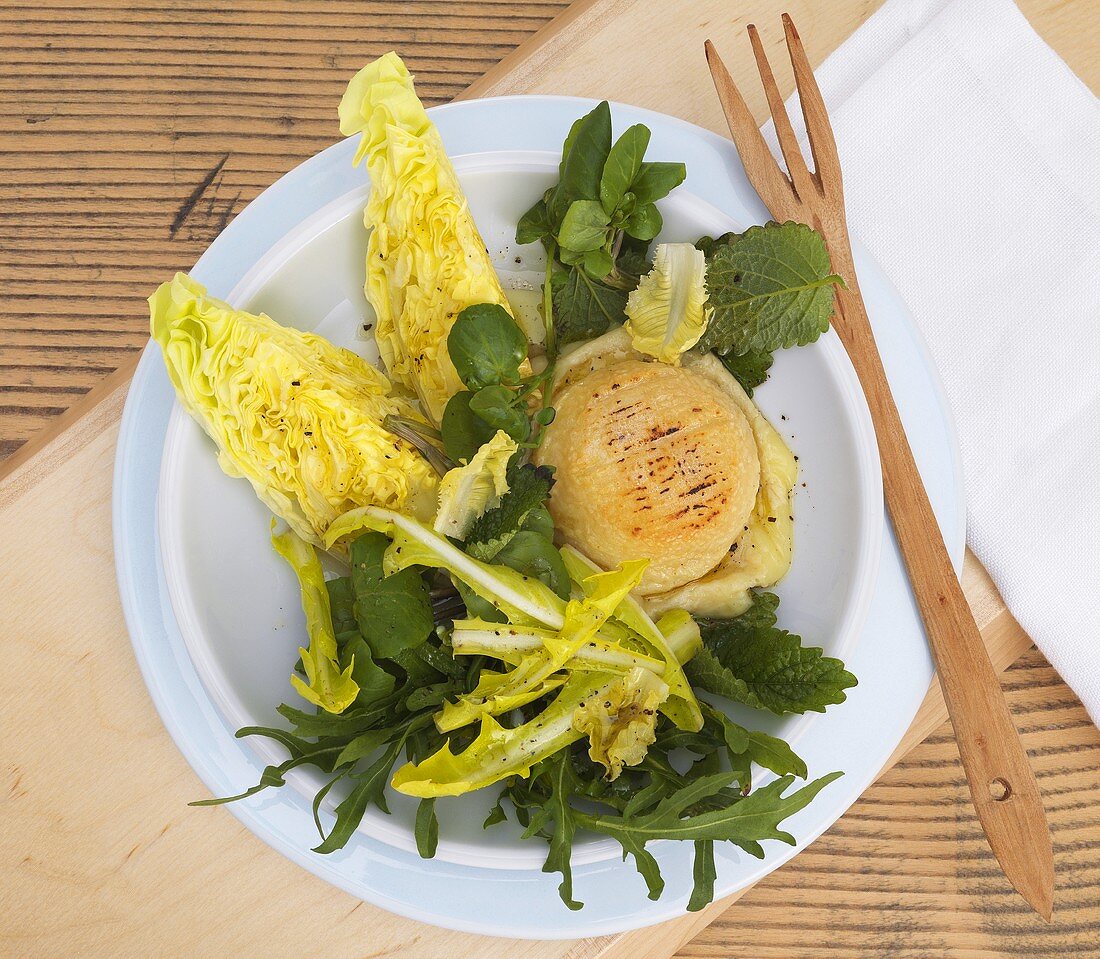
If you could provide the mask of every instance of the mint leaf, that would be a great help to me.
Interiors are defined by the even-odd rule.
[[[467,533],[464,548],[475,559],[490,562],[529,522],[540,523],[544,521],[539,511],[549,497],[553,482],[553,475],[551,469],[525,464],[508,472],[509,490],[502,496],[498,505],[479,516]],[[535,532],[545,532],[536,527]]]
[[[693,685],[712,693],[757,708],[767,709],[777,714],[813,711],[824,712],[826,707],[846,700],[844,690],[856,685],[856,679],[839,659],[824,656],[821,648],[803,647],[801,638],[775,626],[778,599],[774,594],[760,593],[751,608],[739,617],[728,620],[700,620],[703,647],[684,668]]]
[[[827,329],[833,306],[835,285],[844,281],[831,272],[828,252],[821,236],[805,224],[789,222],[753,227],[726,245],[716,246],[709,260],[707,274],[708,299],[713,313],[699,346],[722,353],[766,352],[812,342]]]
[[[566,271],[557,271],[552,276],[551,285],[555,330],[559,347],[577,341],[590,339],[605,333],[611,324],[625,322],[625,310],[627,291],[612,287],[587,275],[583,269],[574,267]]]
[[[750,398],[755,388],[763,384],[768,378],[768,372],[773,362],[773,354],[768,351],[750,351],[743,354],[729,353],[725,355],[717,354],[719,358],[728,370],[740,384]]]

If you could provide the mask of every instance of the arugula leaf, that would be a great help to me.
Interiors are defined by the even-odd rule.
[[[740,384],[750,398],[755,388],[763,384],[768,378],[768,372],[773,362],[773,354],[769,351],[757,351],[753,350],[743,354],[728,353],[724,355],[716,354],[728,370]]]
[[[628,291],[612,287],[587,275],[583,269],[574,267],[566,271],[556,271],[551,278],[551,286],[556,335],[559,346],[596,337],[607,331],[611,324],[625,322],[625,308]]]
[[[812,711],[824,712],[826,706],[844,702],[844,690],[856,685],[856,679],[839,659],[824,656],[820,648],[802,646],[801,637],[775,627],[778,599],[774,594],[757,593],[752,607],[739,617],[728,620],[700,620],[703,647],[685,666],[685,671],[693,685],[710,692],[753,707],[767,709],[778,714]]]
[[[475,391],[483,387],[506,383],[514,383],[519,377],[520,366],[527,357],[527,339],[520,327],[500,304],[476,304],[467,307],[460,312],[448,334],[447,345],[448,354],[460,379],[467,388]]]
[[[549,497],[553,482],[552,469],[524,464],[509,471],[508,479],[509,487],[497,506],[478,517],[467,532],[465,550],[476,559],[490,562],[526,524],[545,524],[546,512],[543,505]],[[546,536],[546,528],[540,529],[536,527],[532,530]],[[552,520],[548,531],[553,534]]]
[[[545,762],[549,768],[550,800],[544,808],[553,822],[553,830],[550,835],[547,857],[542,868],[542,872],[558,872],[563,876],[559,887],[559,894],[564,904],[571,910],[581,909],[584,904],[572,898],[571,852],[575,829],[575,821],[569,801],[577,787],[572,765],[568,759],[567,751],[563,750]]]
[[[336,820],[330,832],[313,851],[324,854],[342,849],[357,829],[369,805],[373,803],[385,813],[389,812],[384,792],[391,770],[397,759],[404,742],[404,736],[393,743],[362,774],[352,777],[359,782],[336,808]]]
[[[693,890],[686,909],[692,912],[701,910],[714,899],[714,884],[716,877],[716,870],[714,858],[714,842],[709,840],[696,840],[694,844],[693,877]]]
[[[844,281],[830,270],[830,261],[823,238],[807,225],[791,222],[753,227],[726,245],[715,248],[708,261],[707,284],[712,315],[700,346],[721,353],[766,352],[812,342],[827,328],[833,310],[834,286]]]
[[[642,167],[644,154],[648,146],[651,135],[650,131],[644,124],[635,124],[627,129],[616,141],[612,147],[603,168],[599,189],[599,198],[606,213],[610,216],[617,210],[640,172]]]
[[[420,801],[416,813],[414,825],[414,835],[418,853],[422,858],[430,859],[435,856],[438,842],[439,826],[435,811],[435,798],[425,798]]]
[[[588,114],[575,121],[565,141],[562,160],[559,169],[559,182],[552,190],[547,204],[551,222],[560,222],[572,201],[583,199],[596,199],[599,194],[600,178],[612,145],[611,116],[608,101],[603,101]]]
[[[350,545],[350,557],[352,565],[351,584],[356,596],[354,610],[361,634],[375,658],[392,658],[396,653],[419,645],[425,641],[434,627],[430,595],[427,585],[415,569],[404,569],[390,576],[383,576],[382,557],[389,544],[388,538],[377,532],[368,532],[356,538]]]

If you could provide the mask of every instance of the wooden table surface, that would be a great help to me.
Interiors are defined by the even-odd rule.
[[[0,0],[0,428],[0,461],[61,414],[109,372],[128,361],[148,336],[144,297],[164,277],[189,266],[230,219],[278,176],[334,140],[334,107],[349,74],[369,59],[396,46],[414,71],[426,102],[452,98],[568,4],[509,0],[329,0],[322,2],[144,0],[126,4],[95,0]],[[880,780],[826,835],[789,865],[769,876],[682,951],[683,956],[807,959],[824,955],[914,957],[1100,957],[1100,734],[1050,666],[1034,650],[1005,675],[1010,702],[1037,770],[1054,834],[1057,877],[1055,921],[1046,927],[1007,888],[971,810],[950,726],[946,724]],[[1100,5],[1093,0],[1023,0],[1024,13],[1094,91],[1100,88]],[[878,5],[864,0],[830,0],[863,13]]]

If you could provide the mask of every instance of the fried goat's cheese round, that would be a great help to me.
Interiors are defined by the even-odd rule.
[[[710,378],[684,368],[626,358],[615,360],[567,384],[554,398],[556,415],[537,454],[538,462],[555,466],[556,481],[549,506],[560,536],[605,568],[613,568],[629,558],[651,560],[637,592],[648,596],[689,584],[716,568],[748,525],[761,483],[761,467],[752,425],[735,399]]]

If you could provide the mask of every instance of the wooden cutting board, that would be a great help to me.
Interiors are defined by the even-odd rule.
[[[6,654],[0,684],[4,829],[0,831],[0,953],[16,955],[259,955],[277,951],[290,955],[397,955],[417,959],[450,955],[497,959],[664,959],[733,901],[641,933],[566,943],[523,943],[448,932],[404,920],[353,899],[276,855],[228,815],[185,807],[203,788],[172,744],[155,714],[130,650],[114,583],[110,520],[111,473],[118,424],[130,371],[122,369],[43,437],[5,462],[0,480],[0,630]],[[582,0],[472,86],[466,96],[522,92],[553,92],[620,99],[668,112],[720,131],[721,121],[700,52],[703,38],[710,34],[733,50],[736,27],[755,20],[774,44],[780,9],[791,9],[817,63],[860,23],[874,5],[856,0],[835,0],[824,17],[821,5],[749,0],[732,9],[724,0]],[[1030,645],[978,565],[969,556],[964,583],[996,665],[1003,669]],[[941,724],[946,714],[937,689],[932,690],[897,756]],[[744,49],[727,59],[745,90],[757,90]],[[762,94],[750,104],[763,115]]]

